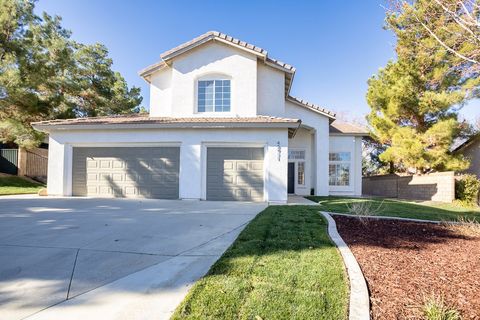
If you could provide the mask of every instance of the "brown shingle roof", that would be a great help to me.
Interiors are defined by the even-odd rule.
[[[330,134],[347,135],[353,135],[368,136],[369,134],[367,129],[355,124],[340,121],[336,120],[330,124],[329,130]]]
[[[244,117],[151,117],[144,115],[135,114],[133,115],[94,117],[67,119],[61,119],[45,121],[35,122],[32,123],[33,126],[60,126],[69,125],[73,126],[77,125],[128,124],[199,124],[218,123],[216,124],[231,123],[245,124],[252,123],[263,124],[274,123],[299,124],[302,122],[298,119],[283,118],[268,116]]]

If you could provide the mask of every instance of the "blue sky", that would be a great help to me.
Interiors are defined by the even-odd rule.
[[[310,1],[258,0],[219,1],[209,0],[185,0],[165,1],[143,0],[132,1],[118,0],[40,0],[37,4],[37,13],[44,11],[62,16],[64,26],[73,32],[72,38],[83,43],[99,42],[106,45],[114,62],[114,69],[121,72],[129,84],[141,87],[144,100],[142,104],[148,108],[149,102],[148,86],[137,74],[138,70],[158,61],[160,53],[191,39],[209,30],[217,30],[266,49],[270,56],[295,66],[297,70],[291,93],[336,112],[350,120],[363,118],[369,109],[365,99],[368,78],[395,56],[394,50],[395,40],[392,33],[383,29],[385,0]],[[474,101],[460,111],[465,118],[473,120],[480,115],[480,102]]]

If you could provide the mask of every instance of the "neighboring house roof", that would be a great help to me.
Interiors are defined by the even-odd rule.
[[[330,135],[347,135],[352,136],[350,135],[359,136],[369,136],[368,130],[365,128],[356,124],[348,123],[336,120],[337,121],[332,122],[330,125],[329,129]]]
[[[53,130],[78,129],[110,129],[133,128],[137,127],[142,128],[221,128],[228,126],[229,128],[238,127],[276,127],[293,129],[290,134],[295,134],[295,132],[301,124],[301,120],[268,116],[244,117],[191,117],[187,118],[183,117],[150,117],[146,115],[133,114],[133,115],[112,116],[68,119],[61,119],[36,122],[32,123],[33,127],[38,130],[48,132]]]
[[[203,44],[209,41],[219,41],[228,45],[231,45],[256,55],[263,60],[265,64],[281,70],[285,72],[285,95],[287,99],[293,102],[296,102],[307,108],[316,110],[330,118],[334,119],[335,113],[332,112],[313,104],[291,96],[289,94],[293,79],[296,69],[291,65],[269,57],[266,50],[254,45],[240,40],[219,32],[217,31],[210,31],[165,52],[160,55],[161,61],[151,65],[139,71],[139,75],[149,82],[149,76],[161,69],[168,66],[168,62],[173,58],[179,55]]]
[[[460,141],[455,141],[453,146],[451,147],[451,151],[452,153],[456,152],[460,152],[463,149],[474,143],[475,140],[480,137],[480,133],[477,133],[466,139],[458,140]]]

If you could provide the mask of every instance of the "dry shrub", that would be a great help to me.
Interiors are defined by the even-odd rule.
[[[368,224],[368,216],[375,216],[379,214],[383,209],[384,200],[378,205],[373,201],[364,200],[362,201],[356,201],[349,204],[347,202],[346,206],[349,213],[358,217],[362,224]]]
[[[471,236],[480,236],[480,222],[479,222],[473,218],[465,217],[466,216],[462,216],[456,219],[458,220],[454,222],[443,222],[443,224],[447,227],[455,230],[464,235]]]

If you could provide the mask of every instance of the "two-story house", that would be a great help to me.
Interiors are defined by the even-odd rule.
[[[271,58],[265,50],[218,32],[209,32],[162,54],[159,62],[140,71],[140,76],[150,84],[150,115],[140,115],[87,118],[47,121],[34,123],[34,128],[49,133],[48,194],[102,197],[141,197],[169,199],[234,200],[278,202],[286,203],[288,194],[308,195],[312,192],[317,195],[341,194],[361,195],[361,139],[366,133],[364,129],[350,124],[336,122],[334,113],[289,95],[296,69],[291,66]]]

